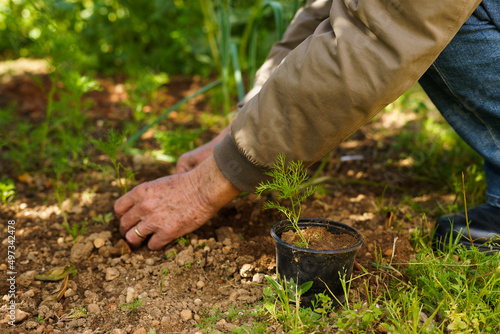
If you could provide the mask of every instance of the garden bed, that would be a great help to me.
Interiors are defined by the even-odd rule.
[[[150,251],[145,246],[131,250],[124,245],[118,230],[118,221],[112,213],[115,200],[121,195],[121,190],[111,176],[98,171],[82,171],[73,176],[79,188],[59,207],[53,196],[54,189],[53,174],[32,172],[20,175],[11,169],[8,176],[15,180],[16,195],[13,201],[0,207],[2,239],[0,254],[6,259],[0,266],[1,276],[8,275],[8,221],[15,221],[15,244],[16,307],[26,318],[13,326],[0,324],[2,333],[38,332],[45,333],[151,333],[183,332],[188,333],[213,331],[230,332],[237,328],[250,328],[265,319],[250,312],[261,302],[263,287],[268,284],[263,275],[275,275],[274,245],[269,233],[271,226],[284,218],[271,210],[262,210],[263,199],[250,194],[235,198],[202,228],[158,251]],[[409,241],[410,232],[423,223],[416,207],[434,213],[436,201],[451,203],[455,199],[440,196],[439,186],[426,182],[415,182],[409,169],[388,162],[398,154],[391,147],[394,140],[391,132],[380,133],[380,128],[392,128],[388,124],[404,125],[399,116],[387,113],[358,132],[333,151],[321,175],[336,178],[322,183],[322,190],[305,202],[302,216],[330,219],[355,227],[364,235],[364,244],[358,252],[353,275],[359,276],[364,268],[373,274],[354,281],[352,293],[364,289],[363,280],[368,279],[375,293],[382,291],[374,263],[390,264],[395,268],[403,266],[415,255]],[[17,101],[14,107],[18,116],[36,123],[43,117],[46,101],[38,86],[27,76],[20,76],[4,82],[0,88],[0,101],[3,107]],[[91,122],[96,124],[111,121],[117,128],[130,117],[129,110],[120,103],[125,93],[122,83],[109,79],[100,79],[105,91],[87,94],[95,105],[87,112]],[[175,164],[130,157],[122,162],[136,173],[135,184],[173,173]],[[61,283],[35,280],[35,275],[70,264],[77,268],[77,274],[71,278],[62,298],[56,303],[39,306]],[[200,97],[169,117],[168,125],[194,128],[199,117],[208,108],[206,98]],[[164,93],[162,104],[170,105],[201,87],[200,81],[187,78],[171,79]],[[86,221],[88,229],[75,243],[63,226],[62,208],[67,212],[70,226]],[[78,307],[87,309],[87,317],[57,321],[65,314]],[[9,295],[9,284],[3,279],[0,283],[0,295]],[[109,163],[94,150],[91,160],[103,164]],[[268,332],[281,332],[280,324],[270,322]],[[0,312],[0,320],[8,313],[5,297]],[[207,132],[201,140],[206,141],[215,134],[216,130]],[[144,136],[141,145],[149,147],[148,136]],[[142,304],[130,305],[140,297]],[[410,200],[400,205],[403,195]],[[436,217],[428,216],[427,220],[431,224]]]

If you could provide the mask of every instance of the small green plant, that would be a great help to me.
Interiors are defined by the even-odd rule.
[[[81,236],[88,230],[86,221],[82,221],[81,226],[77,223],[73,224],[70,229],[70,227],[66,224],[61,225],[67,230],[68,234],[72,237],[73,241],[73,244],[77,242],[79,237]]]
[[[164,285],[166,276],[169,274],[169,270],[165,269],[164,268],[161,272],[162,276],[161,285],[161,289],[160,293],[164,294],[163,293]]]
[[[278,200],[287,199],[290,201],[290,209],[277,202],[267,201],[264,204],[264,209],[276,209],[284,214],[290,222],[299,236],[301,240],[297,246],[307,248],[309,248],[309,244],[302,233],[298,225],[299,220],[302,208],[301,206],[305,199],[314,193],[316,189],[316,186],[303,187],[303,183],[307,180],[308,174],[301,161],[296,162],[292,160],[286,167],[285,155],[279,154],[276,161],[273,165],[272,169],[265,175],[272,176],[271,180],[260,183],[257,187],[256,193],[260,196],[265,191],[278,191]]]
[[[285,332],[303,333],[305,328],[311,323],[318,320],[320,317],[319,313],[315,313],[309,308],[302,308],[300,301],[301,296],[310,289],[313,283],[312,281],[306,282],[298,286],[291,277],[289,283],[279,277],[275,281],[271,276],[267,275],[265,277],[271,286],[264,288],[263,292],[265,297],[264,308],[273,319],[283,324]]]
[[[16,189],[13,181],[5,176],[3,176],[1,181],[0,182],[0,190],[2,203],[5,204],[10,203],[13,199],[15,195],[15,189]]]
[[[111,212],[108,213],[104,215],[102,214],[97,215],[97,216],[92,218],[93,220],[102,224],[108,224],[112,218],[113,213]]]
[[[44,322],[44,318],[43,317],[39,315],[40,316],[35,317],[35,321],[40,322],[38,323],[42,323]]]
[[[104,152],[111,161],[115,171],[116,180],[121,189],[123,193],[127,192],[129,188],[129,184],[134,180],[134,176],[133,172],[129,169],[123,166],[118,160],[118,156],[123,147],[125,135],[123,134],[119,134],[112,128],[107,134],[105,140],[100,139],[92,141],[96,148]],[[101,170],[99,165],[93,165]],[[124,179],[121,177],[124,176]]]
[[[142,304],[145,299],[146,298],[137,298],[132,301],[131,302],[120,305],[120,307],[125,308],[127,308],[130,312],[131,313],[135,313],[137,310]]]
[[[190,239],[189,235],[185,235],[185,236],[180,237],[175,240],[178,244],[185,246],[189,246],[190,244]]]

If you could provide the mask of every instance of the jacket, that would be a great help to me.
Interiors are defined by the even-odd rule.
[[[218,167],[226,179],[241,191],[254,192],[255,186],[266,178],[264,172],[270,169],[279,153],[285,154],[287,160],[303,161],[306,166],[315,162],[369,121],[381,110],[415,84],[451,40],[481,1],[477,0],[443,0],[438,2],[430,0],[310,0],[297,13],[284,35],[282,40],[274,45],[267,59],[256,75],[256,86],[244,100],[244,105],[231,122],[231,131],[214,149],[214,157]]]

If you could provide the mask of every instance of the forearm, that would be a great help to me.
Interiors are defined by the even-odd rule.
[[[479,0],[448,0],[436,2],[429,0],[400,2],[398,8],[386,8],[387,1],[375,1],[357,2],[357,8],[347,8],[343,0],[334,0],[332,6],[329,19],[322,22],[313,35],[308,38],[290,53],[268,80],[258,95],[249,101],[232,121],[231,138],[227,138],[213,150],[216,160],[223,174],[234,184],[240,181],[234,175],[234,168],[228,167],[227,160],[240,169],[239,175],[257,175],[271,166],[278,153],[284,153],[288,160],[302,160],[307,165],[316,161],[367,122],[381,110],[412,86],[433,62],[479,3]],[[246,183],[237,185],[240,190],[253,191],[257,177],[251,177]]]

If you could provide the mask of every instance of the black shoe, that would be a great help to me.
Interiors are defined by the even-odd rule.
[[[433,243],[436,248],[441,248],[441,246],[449,243],[451,234],[454,242],[460,233],[459,243],[469,248],[472,244],[480,250],[485,252],[494,251],[500,251],[500,208],[485,204],[468,209],[469,231],[467,228],[465,212],[452,213],[441,217],[437,220],[435,233],[433,237]]]

